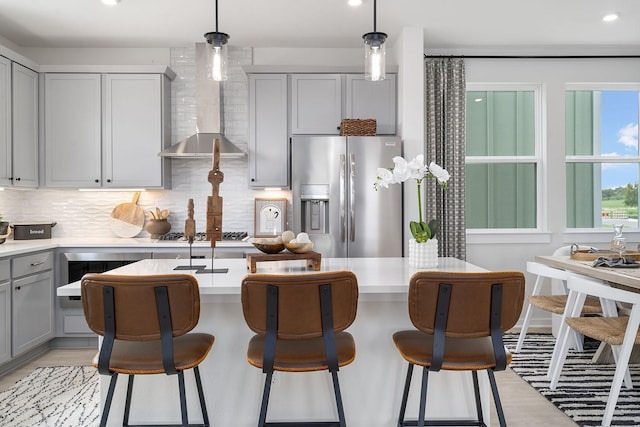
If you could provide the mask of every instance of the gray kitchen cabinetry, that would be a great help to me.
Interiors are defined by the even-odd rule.
[[[12,342],[12,357],[16,357],[41,344],[48,341],[54,337],[54,284],[53,273],[54,251],[45,251],[22,256],[17,256],[11,259],[12,279],[11,283],[12,315],[11,328]]]
[[[288,187],[288,171],[289,165],[288,146],[287,93],[287,74],[251,74],[249,78],[250,89],[249,97],[249,185],[253,188],[276,187]]]
[[[10,360],[11,358],[11,308],[10,265],[9,267],[10,262],[7,258],[0,261],[0,364]]]
[[[381,81],[366,81],[363,74],[346,74],[346,95],[345,93],[346,108],[344,118],[363,119],[368,119],[372,118],[376,119],[377,128],[376,135],[396,135],[396,74],[387,74],[386,79]]]
[[[340,121],[345,118],[376,119],[377,123],[376,135],[396,135],[396,74],[388,74],[385,80],[376,82],[366,81],[363,74],[292,74],[291,79],[291,135],[340,135]]]
[[[38,80],[37,73],[19,64],[0,56],[0,152],[4,156],[0,162],[0,185],[27,188],[34,188],[38,186]]]
[[[152,74],[46,73],[44,80],[44,93],[45,183],[47,187],[76,188],[167,188],[170,184],[169,161],[156,156],[170,141],[170,97],[169,78],[160,74]]]
[[[293,135],[303,134],[326,135],[334,135],[339,134],[339,127],[342,116],[342,80],[340,74],[291,74],[291,131]]]

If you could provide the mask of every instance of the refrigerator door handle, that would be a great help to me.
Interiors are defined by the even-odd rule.
[[[339,183],[340,192],[339,197],[340,230],[341,241],[344,242],[346,237],[345,208],[346,210],[345,201],[345,185],[346,163],[345,155],[341,153],[340,158]]]
[[[356,212],[355,211],[355,168],[356,170],[355,155],[352,153],[350,153],[350,178],[349,182],[350,192],[350,240],[355,241]]]

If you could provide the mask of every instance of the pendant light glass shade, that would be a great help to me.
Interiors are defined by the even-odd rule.
[[[386,77],[386,62],[385,41],[387,37],[386,33],[376,31],[376,15],[377,13],[376,0],[374,0],[373,27],[373,32],[366,33],[362,36],[365,44],[365,80],[374,81],[384,80]]]
[[[215,3],[215,31],[206,33],[204,36],[209,46],[208,53],[209,57],[207,63],[207,78],[217,81],[223,81],[228,79],[227,70],[228,66],[227,55],[227,44],[230,37],[229,35],[218,31],[218,1],[216,0]]]
[[[384,42],[387,36],[385,33],[374,32],[363,35],[363,38],[365,42],[365,80],[375,81],[384,80],[386,77],[386,54]]]
[[[208,53],[209,57],[207,63],[208,64],[207,73],[208,78],[217,81],[222,81],[227,80],[228,76],[227,72],[228,64],[227,44],[229,37],[227,33],[212,32],[204,34],[209,46]]]

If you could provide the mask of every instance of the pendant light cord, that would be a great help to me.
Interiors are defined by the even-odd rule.
[[[374,0],[374,5],[373,22],[373,32],[376,32],[376,11],[377,9],[376,4],[376,0]]]
[[[215,24],[216,32],[218,32],[218,0],[216,0],[215,3]]]

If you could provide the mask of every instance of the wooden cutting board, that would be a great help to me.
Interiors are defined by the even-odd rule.
[[[122,203],[116,206],[111,213],[110,224],[112,230],[117,236],[130,238],[135,236],[141,232],[144,225],[144,210],[136,204],[140,196],[140,192],[135,192],[131,202]]]

